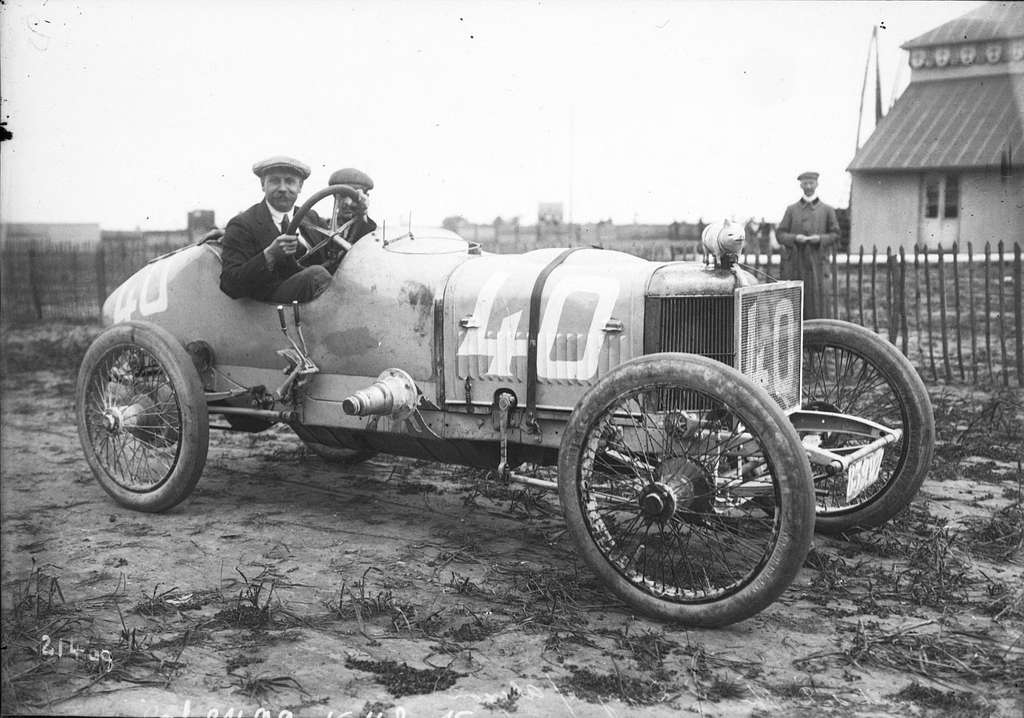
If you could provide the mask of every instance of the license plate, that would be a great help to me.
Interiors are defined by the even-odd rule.
[[[847,470],[847,477],[846,498],[847,502],[851,501],[877,480],[884,452],[882,448],[876,451],[850,465]]]

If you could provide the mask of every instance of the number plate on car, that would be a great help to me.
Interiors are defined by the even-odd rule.
[[[884,452],[882,448],[849,465],[847,472],[846,498],[847,502],[851,501],[877,480]]]

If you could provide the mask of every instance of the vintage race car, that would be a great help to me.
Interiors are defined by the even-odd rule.
[[[219,290],[220,252],[217,241],[200,242],[154,260],[117,288],[103,306],[106,329],[86,352],[76,387],[77,425],[86,457],[100,485],[121,505],[143,511],[164,511],[187,498],[200,478],[207,455],[210,416],[218,415],[236,431],[259,431],[284,422],[319,456],[345,466],[382,452],[493,469],[495,480],[557,490],[570,535],[583,559],[630,607],[655,617],[700,626],[724,625],[751,616],[782,594],[802,565],[815,529],[833,533],[880,525],[908,504],[925,477],[934,445],[934,423],[928,396],[913,368],[899,352],[865,328],[832,320],[801,321],[801,283],[764,280],[736,263],[728,232],[716,226],[706,238],[708,262],[654,262],[598,248],[541,249],[518,255],[492,255],[446,230],[376,232],[349,246],[339,239],[333,222],[324,241],[340,241],[348,251],[326,292],[306,305],[282,306],[230,298]],[[296,211],[293,228],[320,199],[353,197],[352,187],[335,184],[316,193]]]

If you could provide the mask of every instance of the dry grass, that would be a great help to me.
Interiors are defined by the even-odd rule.
[[[359,659],[350,656],[344,661],[347,667],[373,673],[376,681],[384,685],[393,696],[397,698],[407,695],[425,694],[445,690],[453,686],[462,675],[444,667],[425,669],[419,669],[391,660],[376,661]]]
[[[826,659],[834,659],[866,670],[875,667],[913,674],[949,685],[975,685],[979,682],[992,682],[1011,685],[1024,674],[1024,646],[1018,642],[1008,642],[980,632],[964,630],[951,622],[931,620],[893,630],[871,622],[858,621],[851,637],[843,637],[840,651],[821,652],[797,660],[797,664],[804,666]]]
[[[250,699],[265,702],[271,694],[286,690],[294,690],[304,696],[309,695],[302,686],[295,678],[288,676],[276,676],[256,675],[246,672],[237,673],[229,671],[229,675],[233,678],[234,692],[243,694]]]
[[[601,673],[585,667],[569,667],[571,674],[561,685],[562,689],[592,703],[602,703],[606,700],[617,699],[631,706],[648,706],[670,702],[682,693],[676,686],[653,677],[629,675],[620,671],[616,662],[612,659],[614,671],[609,673]]]

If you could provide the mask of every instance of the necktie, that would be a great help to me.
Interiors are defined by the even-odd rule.
[[[281,224],[281,234],[287,234],[288,230],[288,218],[287,214],[282,217]]]

